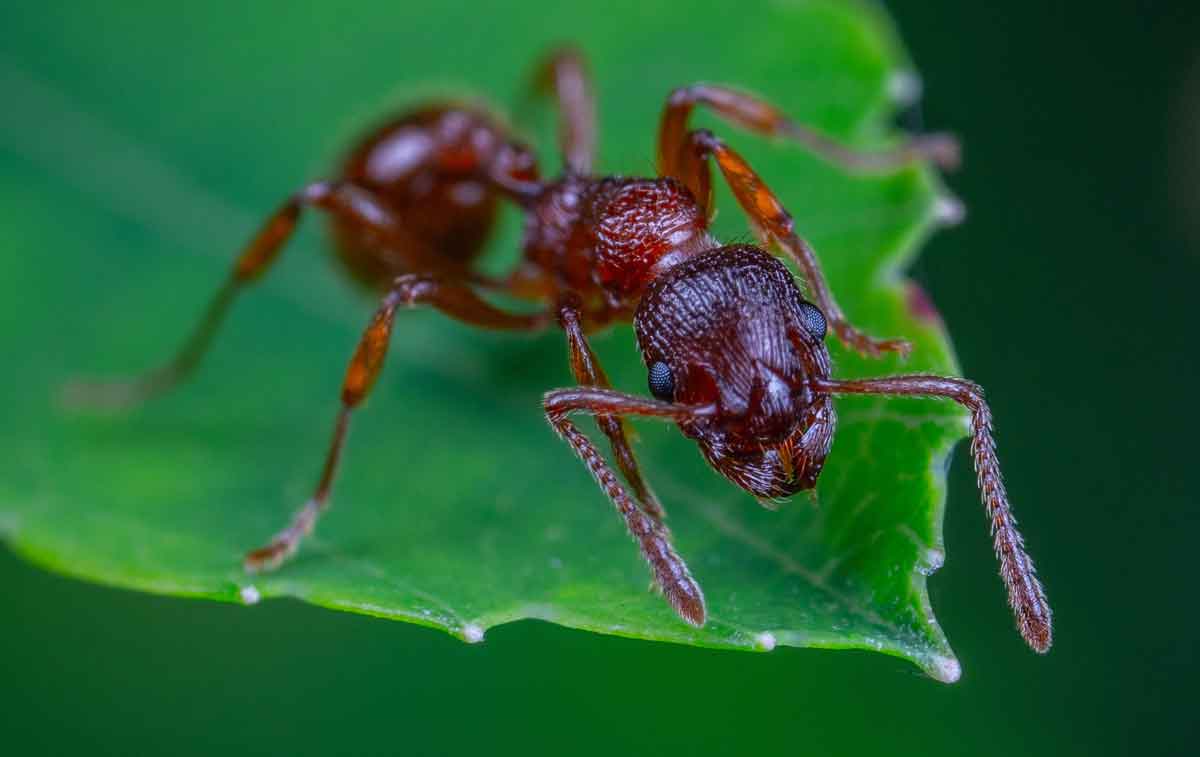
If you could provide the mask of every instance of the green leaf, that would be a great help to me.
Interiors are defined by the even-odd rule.
[[[649,573],[606,499],[544,421],[538,404],[545,389],[570,384],[563,340],[554,333],[531,339],[472,331],[429,312],[405,314],[396,328],[388,367],[366,409],[357,415],[331,511],[295,560],[278,573],[250,578],[241,572],[240,555],[269,537],[305,499],[320,469],[346,360],[374,305],[326,262],[326,241],[311,218],[266,282],[242,299],[196,380],[170,396],[121,417],[98,417],[63,408],[53,400],[58,386],[75,375],[118,375],[154,366],[178,343],[256,223],[289,191],[321,172],[358,131],[399,102],[448,84],[515,105],[535,54],[563,36],[574,36],[590,55],[600,97],[602,166],[614,172],[648,173],[657,116],[670,87],[697,80],[723,81],[766,94],[796,117],[856,145],[884,144],[894,89],[912,72],[886,20],[874,6],[829,0],[741,8],[736,23],[658,2],[509,10],[498,17],[474,7],[404,7],[381,2],[350,19],[329,3],[300,15],[266,4],[172,9],[80,9],[0,60],[0,91],[23,106],[0,122],[1,209],[1,335],[6,348],[0,468],[0,534],[21,554],[51,569],[94,581],[159,593],[240,601],[251,585],[263,597],[296,597],[319,605],[424,624],[474,641],[496,624],[530,617],[604,633],[722,648],[761,649],[784,645],[870,649],[910,659],[937,678],[954,681],[959,667],[928,605],[925,577],[942,562],[944,474],[951,448],[966,433],[963,413],[944,402],[846,398],[817,503],[803,495],[770,512],[707,468],[694,447],[670,425],[638,424],[644,470],[668,508],[677,544],[707,593],[711,621],[700,631],[683,624],[648,587]],[[936,223],[940,182],[921,167],[870,177],[850,177],[790,146],[767,143],[701,116],[758,167],[816,245],[840,301],[855,322],[877,336],[908,336],[917,348],[903,369],[954,373],[954,358],[940,323],[898,274]],[[645,379],[628,326],[594,340],[617,388],[645,393]],[[898,361],[866,361],[835,349],[837,376],[881,375],[902,368]],[[489,265],[498,270],[515,258],[519,229],[513,213],[496,238]],[[725,239],[746,238],[746,222],[723,189],[717,229]],[[541,108],[533,132],[553,169],[552,118]]]

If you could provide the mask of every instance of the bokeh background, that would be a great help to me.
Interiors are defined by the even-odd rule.
[[[926,98],[912,119],[960,133],[967,147],[967,168],[949,181],[969,206],[969,222],[932,240],[913,271],[944,314],[966,374],[990,388],[1005,468],[1057,612],[1057,647],[1044,659],[1028,652],[1010,627],[966,460],[960,455],[950,477],[946,567],[930,580],[931,601],[965,668],[961,683],[939,685],[902,661],[864,653],[780,649],[767,656],[719,652],[603,637],[529,621],[493,629],[484,645],[470,646],[427,629],[274,601],[254,609],[148,596],[87,585],[39,571],[0,549],[0,728],[11,753],[440,753],[1175,754],[1195,753],[1196,618],[1193,543],[1197,531],[1196,348],[1194,297],[1200,272],[1200,11],[1195,3],[970,4],[924,0],[888,5],[925,80]],[[12,3],[0,10],[0,55],[25,71],[59,81],[170,82],[160,73],[105,67],[107,60],[138,61],[130,49],[188,50],[228,35],[231,66],[262,56],[303,56],[310,43],[323,54],[360,55],[356,41],[425,23],[418,12],[396,2],[307,24],[298,5],[230,7],[202,14],[211,27],[164,24],[161,10],[81,48],[98,6]],[[486,41],[486,16],[427,24],[453,50],[456,36]],[[280,83],[282,97],[330,97],[319,81]],[[737,6],[680,6],[681,31],[689,13],[723,13],[735,24]],[[278,193],[272,176],[245,196]],[[0,111],[23,107],[7,96]]]

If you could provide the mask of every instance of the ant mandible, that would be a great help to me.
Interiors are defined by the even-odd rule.
[[[671,542],[661,505],[641,474],[622,420],[630,416],[672,419],[718,473],[764,501],[814,488],[833,440],[835,394],[906,395],[954,400],[971,411],[971,451],[1003,578],[1019,631],[1034,651],[1045,652],[1051,644],[1051,612],[1011,513],[991,434],[991,415],[979,386],[961,378],[919,375],[849,380],[832,379],[826,331],[862,354],[908,353],[907,341],[874,339],[853,327],[839,308],[812,250],[777,197],[739,155],[711,132],[687,127],[696,105],[755,134],[796,142],[838,166],[853,170],[888,170],[925,158],[951,168],[957,161],[957,143],[946,135],[917,136],[888,151],[859,153],[789,119],[767,101],[723,86],[699,84],[671,92],[658,130],[657,179],[594,176],[594,101],[583,61],[576,51],[564,48],[549,55],[536,70],[536,90],[556,97],[564,172],[557,180],[539,179],[536,158],[481,107],[448,102],[428,104],[388,122],[361,141],[340,167],[338,178],[309,184],[287,199],[246,247],[192,335],[166,366],[129,381],[84,388],[84,398],[97,402],[132,404],[167,390],[193,372],[237,294],[267,271],[291,236],[305,208],[323,209],[331,218],[337,253],[352,275],[386,292],[349,362],[330,448],[314,494],[284,530],[244,559],[248,571],[274,569],[293,553],[327,505],[352,411],[364,400],[381,371],[397,310],[426,304],[466,324],[494,330],[537,332],[556,322],[566,335],[572,372],[579,386],[547,392],[543,402],[546,419],[579,457],[620,514],[653,572],[655,584],[683,620],[700,627],[707,617],[703,593]],[[587,333],[631,318],[654,399],[614,391],[588,342]],[[500,199],[513,201],[525,212],[523,258],[507,278],[486,278],[473,267],[495,222]],[[721,244],[708,233],[713,210],[710,161],[717,164],[762,246]],[[605,458],[569,418],[573,413],[592,414],[609,441],[630,496]],[[508,312],[480,298],[480,291],[500,291],[542,304],[535,313]],[[790,270],[763,249],[780,249],[800,270],[816,301],[805,301]]]

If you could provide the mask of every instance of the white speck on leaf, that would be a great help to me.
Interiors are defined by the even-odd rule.
[[[253,585],[248,585],[240,588],[239,592],[239,596],[242,602],[246,605],[255,605],[260,601],[261,597],[259,590]]]
[[[921,555],[916,567],[919,572],[926,576],[931,575],[943,566],[945,559],[945,555],[944,550],[936,548],[928,548],[922,551]]]
[[[943,194],[936,198],[933,209],[934,219],[943,226],[955,226],[960,224],[965,220],[967,212],[965,205],[959,199],[949,195]]]
[[[473,644],[484,641],[484,629],[476,624],[468,624],[462,627],[462,635],[465,642]]]
[[[769,632],[761,632],[755,636],[755,644],[758,649],[765,651],[771,651],[775,648],[777,641],[775,635]]]

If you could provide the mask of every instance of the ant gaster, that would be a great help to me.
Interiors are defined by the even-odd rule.
[[[684,620],[700,627],[707,617],[703,593],[669,539],[661,504],[642,476],[623,422],[630,415],[673,420],[716,471],[765,502],[814,487],[832,443],[835,419],[832,397],[843,394],[904,395],[951,399],[971,411],[971,451],[1003,578],[1018,628],[1030,647],[1042,653],[1051,645],[1051,613],[1010,511],[991,436],[991,415],[978,385],[960,378],[920,375],[851,380],[832,379],[825,331],[862,354],[908,353],[907,341],[873,339],[852,326],[838,306],[812,250],[779,200],[739,155],[709,131],[687,127],[696,105],[756,134],[799,143],[828,161],[851,170],[887,170],[926,158],[950,167],[957,161],[957,143],[944,135],[917,136],[885,152],[855,152],[788,118],[769,103],[726,87],[702,84],[676,89],[667,100],[657,136],[657,179],[594,176],[594,103],[583,61],[572,49],[549,55],[536,70],[536,88],[557,98],[565,172],[555,180],[540,179],[535,158],[482,107],[447,102],[426,105],[388,122],[361,141],[341,166],[336,179],[309,184],[288,198],[247,245],[192,336],[167,365],[132,381],[82,387],[85,400],[129,404],[167,390],[192,373],[236,295],[267,271],[290,238],[304,209],[317,207],[330,215],[339,258],[357,278],[385,292],[348,365],[329,451],[314,494],[286,528],[244,560],[247,570],[274,569],[292,554],[327,505],[352,411],[364,400],[381,370],[397,310],[425,305],[467,324],[493,330],[536,331],[558,322],[566,337],[576,387],[547,392],[544,413],[612,501],[651,567],[656,586]],[[632,318],[653,399],[613,390],[588,342],[587,333]],[[482,275],[472,267],[493,227],[501,199],[514,201],[525,213],[523,258],[511,275],[497,280]],[[719,243],[708,231],[713,209],[710,171],[715,162],[763,247]],[[613,458],[632,494],[570,415],[590,413],[611,442]],[[480,291],[500,291],[540,303],[537,313],[510,312],[486,302]],[[798,267],[816,302],[805,301],[790,270],[763,249],[777,248]]]

